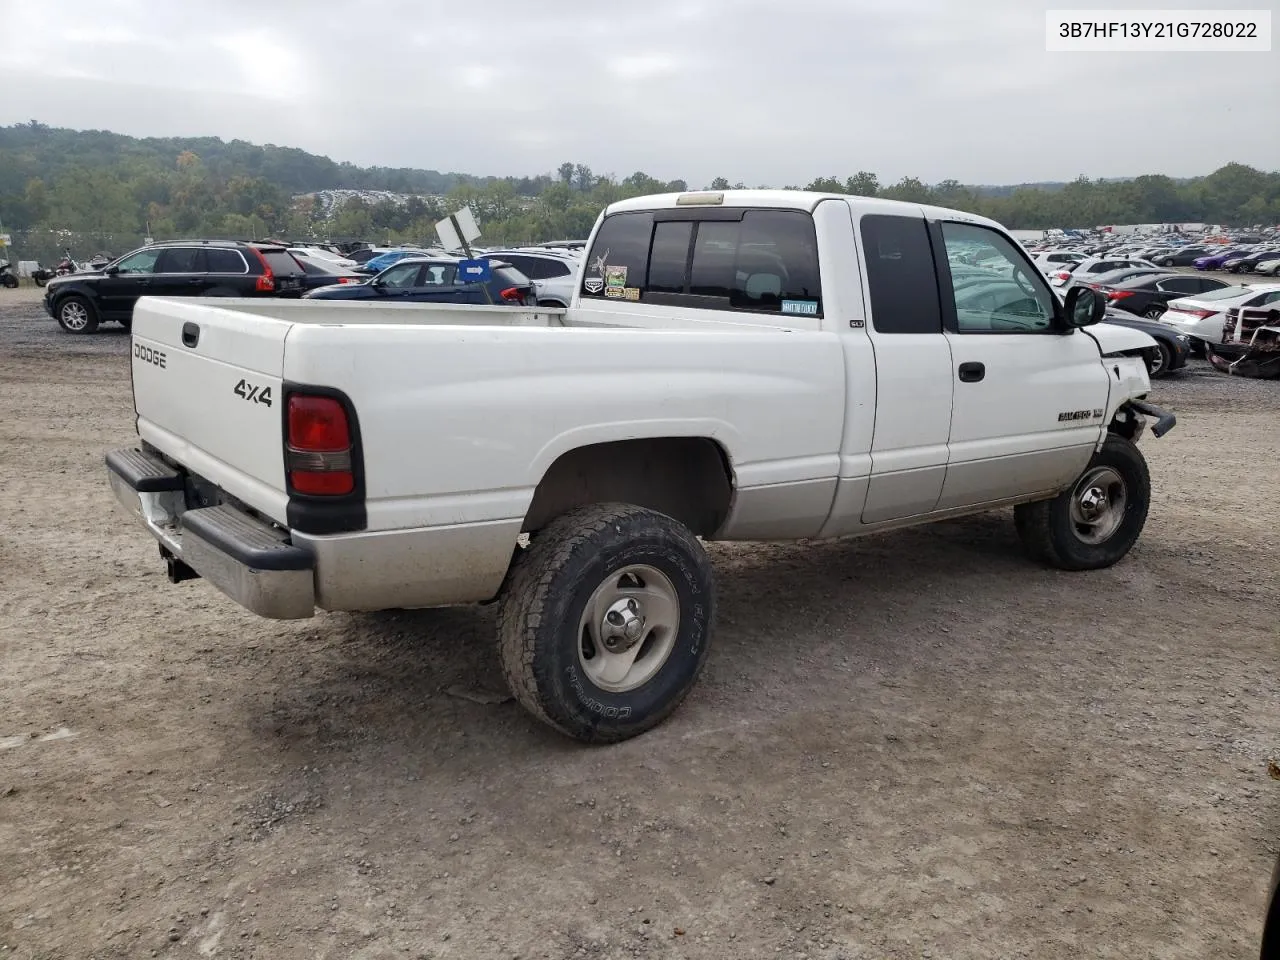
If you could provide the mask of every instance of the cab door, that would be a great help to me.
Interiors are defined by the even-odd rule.
[[[861,524],[876,524],[933,512],[945,485],[953,400],[952,351],[944,330],[938,281],[927,223],[922,210],[918,215],[862,214],[857,222],[869,320],[866,330],[875,355],[875,421],[871,447],[871,473],[861,514]]]
[[[929,224],[935,247],[945,253],[938,261],[945,327],[952,360],[950,375],[954,393],[945,481],[936,508],[940,510],[992,502],[1033,493],[1053,492],[1068,484],[1085,468],[1102,433],[1110,381],[1095,340],[1082,331],[1069,328],[1062,322],[1061,308],[1041,274],[1017,245],[1002,232],[981,224],[945,219]],[[965,262],[982,264],[980,274],[960,266]]]

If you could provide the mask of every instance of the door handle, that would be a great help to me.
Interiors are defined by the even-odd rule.
[[[196,323],[188,321],[184,323],[182,330],[182,341],[185,347],[193,348],[197,346],[200,334],[200,328]]]
[[[190,285],[198,285],[204,282],[202,279],[197,278],[193,278],[186,281]]]
[[[985,365],[980,362],[964,362],[958,368],[958,375],[961,382],[971,383],[981,381],[985,376]]]

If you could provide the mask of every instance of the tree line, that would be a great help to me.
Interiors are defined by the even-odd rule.
[[[294,149],[207,138],[138,139],[101,131],[70,131],[32,123],[0,128],[0,223],[41,249],[20,251],[21,257],[51,257],[69,235],[81,239],[81,244],[118,253],[137,245],[143,237],[268,237],[431,242],[436,220],[466,204],[477,214],[487,243],[511,243],[585,237],[603,206],[634,195],[691,189],[684,180],[663,181],[639,171],[624,178],[595,172],[587,164],[567,162],[548,173],[530,177],[478,177],[424,170],[355,167]],[[930,185],[910,176],[884,185],[874,172],[859,171],[848,177],[823,177],[787,187],[936,204],[988,216],[1012,228],[1081,228],[1120,223],[1203,222],[1245,225],[1280,224],[1280,175],[1232,162],[1207,176],[1183,180],[1153,174],[1126,180],[1092,180],[1082,176],[1070,183],[999,187],[968,186],[951,179]],[[317,201],[316,192],[336,187],[410,194],[403,202],[351,199],[333,211]],[[692,188],[724,189],[747,186],[722,177]]]

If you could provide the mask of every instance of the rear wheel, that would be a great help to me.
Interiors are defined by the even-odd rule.
[[[530,546],[518,556],[498,607],[498,641],[503,670],[513,695],[536,718],[582,742],[605,743],[629,739],[658,725],[681,703],[695,683],[706,660],[714,609],[714,583],[709,561],[698,539],[680,523],[658,512],[628,504],[596,504],[567,512],[533,535]]]
[[[57,309],[57,318],[59,323],[67,332],[75,334],[87,334],[95,332],[100,322],[95,307],[81,296],[73,295],[63,300]]]
[[[1015,523],[1020,538],[1030,555],[1041,562],[1060,569],[1076,571],[1109,567],[1124,557],[1136,542],[1144,526],[1149,509],[1151,489],[1148,467],[1136,444],[1111,433],[1075,484],[1053,499],[1015,507]]]
[[[4,286],[8,288],[17,288],[19,285],[19,281],[17,277],[7,272],[0,276],[0,281],[2,281]]]
[[[1165,307],[1158,304],[1152,304],[1145,309],[1141,315],[1145,318],[1155,320],[1160,318],[1165,311]]]

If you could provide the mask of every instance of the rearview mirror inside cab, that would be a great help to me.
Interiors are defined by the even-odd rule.
[[[1107,299],[1091,287],[1076,286],[1068,292],[1065,301],[1065,313],[1068,326],[1076,329],[1098,323],[1105,315]]]

